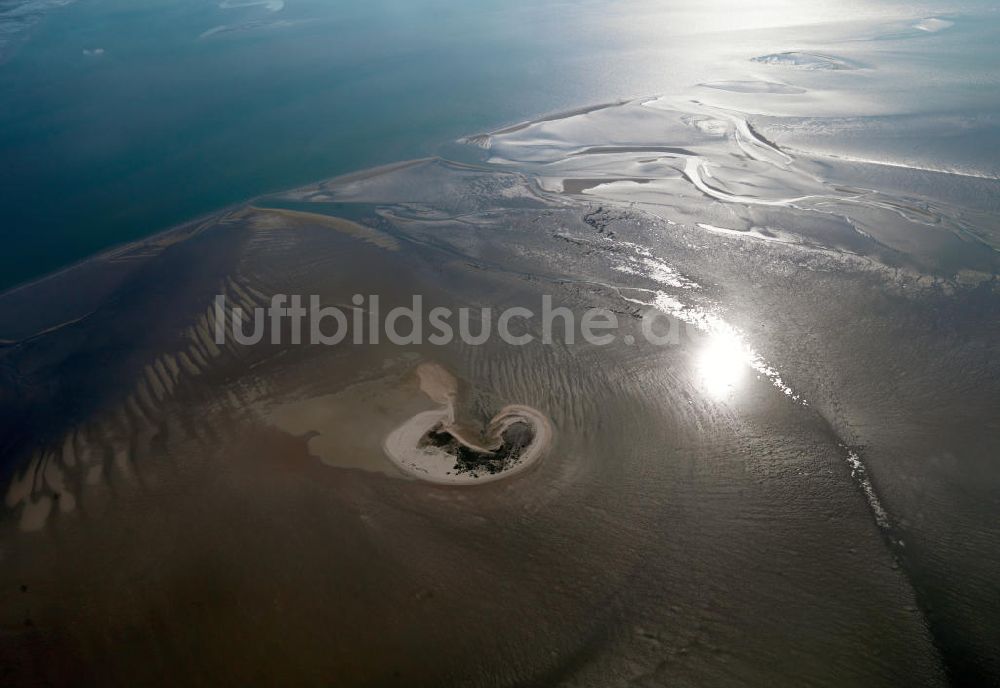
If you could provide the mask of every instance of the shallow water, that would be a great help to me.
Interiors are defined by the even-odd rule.
[[[804,116],[796,131],[810,144],[868,159],[996,176],[998,56],[993,44],[999,17],[988,2],[906,3],[860,1],[833,4],[779,0],[751,4],[726,0],[707,2],[506,2],[448,3],[433,0],[338,3],[310,0],[282,3],[136,2],[89,0],[85,2],[14,2],[0,17],[0,56],[0,213],[7,249],[0,253],[0,288],[10,287],[119,244],[256,195],[379,164],[436,153],[454,138],[546,112],[653,94],[687,94],[700,83],[764,81],[789,84],[808,93],[763,99],[759,93],[733,93],[729,101],[706,89],[703,97],[746,111]],[[752,60],[785,51],[821,54],[861,66],[854,70],[810,70]],[[953,23],[934,33],[914,27],[939,16]],[[886,118],[877,131],[854,117],[877,114]]]
[[[997,294],[998,180],[985,144],[996,131],[988,113],[991,51],[981,48],[957,63],[940,56],[985,37],[971,4],[946,15],[865,2],[849,23],[841,11],[780,3],[714,15],[686,4],[645,14],[664,21],[628,22],[596,3],[566,17],[568,35],[590,24],[597,46],[633,39],[632,71],[607,73],[632,99],[588,80],[504,106],[594,92],[581,108],[499,128],[467,126],[443,156],[417,159],[257,198],[104,254],[0,297],[0,435],[7,511],[0,523],[1,665],[12,683],[175,685],[179,683],[441,685],[987,685],[1000,680],[997,510],[1000,301]],[[353,294],[379,294],[383,312],[421,294],[427,307],[538,307],[543,294],[576,313],[599,306],[616,314],[622,327],[609,345],[574,342],[321,345],[214,343],[216,294],[245,309],[265,305],[276,294],[314,294],[349,309]],[[449,396],[421,390],[419,371],[429,363],[455,378],[456,417],[463,428],[481,428],[509,404],[529,406],[551,423],[551,443],[528,469],[484,485],[441,486],[399,471],[383,446],[392,432]],[[650,344],[640,333],[648,313],[681,334],[666,346]],[[657,83],[642,51],[677,57],[675,72]],[[941,96],[932,103],[914,87],[917,66]],[[210,33],[205,39],[254,36],[261,24]],[[242,8],[272,19],[293,8],[270,3]],[[581,68],[619,50],[594,57],[562,56]],[[238,199],[263,189],[237,183]]]

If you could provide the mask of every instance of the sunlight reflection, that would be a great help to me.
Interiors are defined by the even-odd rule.
[[[677,298],[662,291],[644,290],[654,293],[654,298],[650,300],[622,296],[629,302],[653,307],[660,312],[683,323],[693,330],[700,345],[695,364],[696,373],[702,385],[710,395],[718,399],[724,398],[743,384],[749,370],[767,381],[796,403],[808,405],[807,401],[786,384],[776,369],[769,365],[759,353],[751,346],[741,331],[713,313],[697,306],[686,305]],[[686,288],[697,287],[696,283],[690,282],[682,285]]]
[[[697,367],[700,380],[710,395],[718,399],[727,397],[741,385],[748,371],[748,356],[745,345],[737,334],[731,331],[714,331],[710,336],[698,356]]]

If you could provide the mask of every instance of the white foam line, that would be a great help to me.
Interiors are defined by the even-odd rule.
[[[847,461],[851,469],[851,475],[862,489],[871,509],[877,525],[884,530],[890,529],[891,525],[888,514],[882,505],[867,474],[866,468],[860,457],[854,450],[847,449]]]

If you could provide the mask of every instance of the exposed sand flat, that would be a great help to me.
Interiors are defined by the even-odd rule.
[[[921,198],[881,185],[894,171],[875,165],[847,173],[790,147],[746,116],[706,104],[657,99],[612,106],[491,135],[482,165],[427,159],[295,190],[222,215],[160,251],[143,254],[129,283],[95,299],[91,316],[0,351],[0,372],[25,395],[0,397],[0,422],[16,467],[5,490],[0,587],[14,591],[0,613],[7,636],[0,659],[32,653],[39,665],[14,664],[13,683],[38,683],[43,668],[90,684],[179,685],[195,682],[392,684],[454,686],[487,677],[495,685],[632,682],[699,685],[942,686],[1000,614],[989,583],[999,568],[989,479],[952,490],[968,473],[990,477],[995,437],[986,433],[995,405],[996,255],[968,236],[982,224],[955,199],[962,177]],[[428,305],[538,308],[543,294],[577,315],[598,306],[618,315],[622,336],[611,343],[433,345],[214,345],[214,298],[221,292],[241,307],[261,306],[274,294],[314,294],[345,308],[354,293],[380,294],[384,311],[421,293]],[[655,346],[641,332],[645,315],[680,334],[674,342]],[[263,206],[294,203],[339,204],[347,218]],[[971,573],[950,581],[941,561]],[[373,238],[365,222],[388,228]]]
[[[662,153],[683,156],[696,155],[691,151],[684,148],[668,146],[596,146],[586,148],[571,155],[590,155],[611,154],[634,153]]]
[[[239,202],[143,241],[132,242],[0,296],[0,678],[2,686],[361,686],[645,688],[662,687],[952,688],[1000,685],[1000,423],[1000,174],[996,36],[1000,15],[989,3],[805,2],[366,3],[221,0],[196,5],[77,3],[47,14],[66,0],[8,0],[0,10],[0,31],[47,16],[4,70],[3,132],[8,280],[226,201]],[[336,344],[296,344],[290,319],[255,345],[219,333],[294,294],[343,310],[350,335]],[[425,317],[422,344],[354,343],[416,294],[430,308],[471,309],[473,331],[493,325],[483,343],[431,343]],[[543,343],[542,298],[579,323],[592,308],[618,319],[611,343],[565,337],[559,315],[552,343]],[[245,200],[318,171],[387,160],[423,156]],[[511,324],[535,340],[517,346],[500,341],[498,315],[514,306],[535,312]]]
[[[418,366],[416,370],[421,391],[437,404],[449,407],[452,412],[458,393],[458,383],[454,376],[442,366],[426,362]],[[452,421],[455,413],[452,413]]]
[[[295,224],[310,224],[328,227],[364,240],[387,250],[399,250],[399,245],[393,238],[373,228],[347,219],[320,214],[287,209],[267,208],[253,208],[260,217],[276,216]]]
[[[561,179],[557,188],[581,188],[590,197],[624,203],[637,202],[667,221],[673,218],[672,209],[695,203],[706,195],[726,203],[725,216],[707,224],[748,227],[766,225],[785,226],[808,239],[804,244],[878,257],[877,262],[901,260],[919,265],[919,270],[935,272],[947,261],[944,271],[953,274],[974,264],[989,273],[992,257],[969,246],[987,232],[988,220],[971,224],[960,219],[963,211],[945,202],[927,205],[905,198],[891,198],[869,188],[849,189],[846,185],[825,183],[814,167],[774,143],[746,117],[728,109],[666,97],[635,101],[558,123],[541,122],[511,134],[494,137],[489,152],[490,162],[528,169],[545,178]],[[684,143],[689,153],[648,157],[625,149],[666,143]],[[580,154],[581,149],[594,148],[599,139],[616,139],[627,131],[628,145],[620,144],[618,153]],[[785,208],[802,212],[794,223],[771,222],[763,208]],[[607,182],[592,184],[596,171],[608,178]],[[741,209],[743,204],[760,210]],[[844,207],[845,213],[831,212]],[[937,231],[947,225],[948,232]]]

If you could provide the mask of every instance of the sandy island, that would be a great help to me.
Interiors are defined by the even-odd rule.
[[[385,451],[394,464],[410,476],[436,483],[464,485],[495,481],[521,472],[537,462],[551,441],[552,431],[548,419],[536,409],[522,405],[509,405],[502,408],[481,432],[459,425],[455,419],[455,404],[458,388],[456,379],[440,365],[424,362],[417,369],[421,391],[442,407],[417,413],[389,435],[384,444]]]

